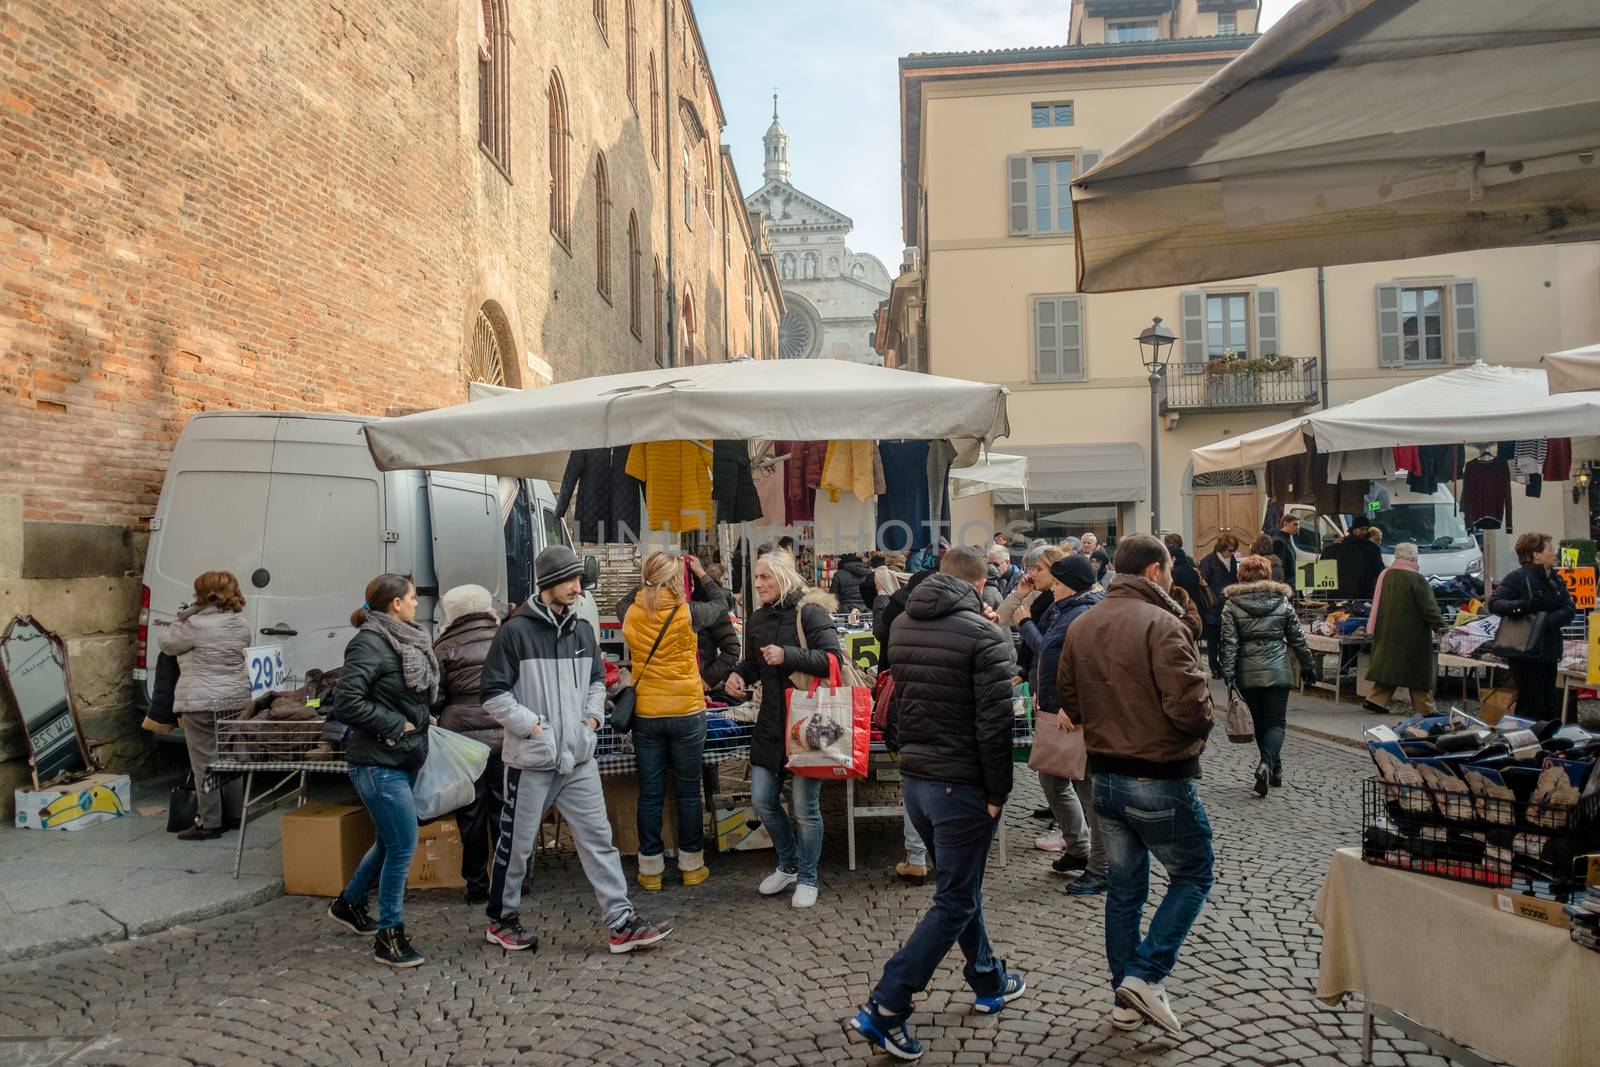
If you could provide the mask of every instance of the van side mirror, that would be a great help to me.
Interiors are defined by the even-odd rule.
[[[585,592],[591,590],[597,585],[600,575],[600,562],[598,558],[593,556],[585,556],[583,560],[582,588]]]

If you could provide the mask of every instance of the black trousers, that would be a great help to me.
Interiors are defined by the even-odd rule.
[[[462,875],[467,884],[468,892],[477,895],[488,894],[490,880],[490,861],[493,843],[490,838],[491,830],[498,831],[504,801],[505,775],[500,753],[497,748],[492,751],[484,773],[476,780],[474,801],[454,813],[462,841]]]
[[[1507,662],[1517,690],[1516,716],[1539,721],[1561,717],[1562,711],[1557,688],[1557,664],[1533,659],[1508,657]]]
[[[1206,646],[1209,667],[1213,678],[1221,678],[1220,648],[1221,644],[1220,622],[1215,624],[1207,623],[1203,624],[1203,635]]]

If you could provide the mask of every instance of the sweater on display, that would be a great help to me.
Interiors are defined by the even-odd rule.
[[[1461,498],[1462,512],[1468,524],[1474,526],[1491,519],[1498,526],[1502,525],[1509,533],[1512,529],[1511,472],[1508,463],[1502,459],[1475,459],[1465,465]]]

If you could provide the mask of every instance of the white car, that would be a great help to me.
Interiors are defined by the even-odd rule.
[[[1418,545],[1420,573],[1452,578],[1463,574],[1483,578],[1483,556],[1449,489],[1443,486],[1431,494],[1417,494],[1407,489],[1403,479],[1381,483],[1389,494],[1389,508],[1367,516],[1369,522],[1379,527],[1383,535],[1382,547],[1385,565],[1392,564],[1395,545],[1409,541]],[[1297,559],[1302,563],[1317,560],[1326,541],[1344,534],[1353,516],[1326,516],[1305,505],[1289,505],[1287,512],[1302,517],[1302,526],[1296,538]]]

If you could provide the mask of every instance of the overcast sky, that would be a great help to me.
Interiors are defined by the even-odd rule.
[[[762,185],[762,137],[771,120],[773,90],[778,90],[780,117],[790,136],[791,181],[797,188],[852,217],[856,226],[849,243],[854,251],[875,253],[894,276],[901,258],[897,58],[913,52],[962,51],[1065,43],[1067,36],[1068,0],[726,0],[696,0],[695,9],[726,115],[725,141],[731,148],[745,195]],[[1263,0],[1263,28],[1280,18],[1295,0]]]

